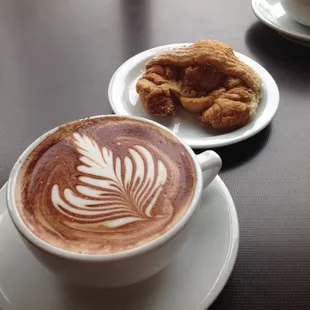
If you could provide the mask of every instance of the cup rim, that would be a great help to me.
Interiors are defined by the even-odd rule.
[[[51,255],[73,260],[78,261],[100,262],[121,260],[145,254],[162,246],[177,235],[186,225],[192,216],[199,203],[203,187],[202,172],[197,156],[187,144],[170,130],[162,125],[151,120],[140,117],[132,116],[125,116],[109,114],[105,115],[98,115],[75,120],[55,127],[46,132],[30,144],[19,157],[13,167],[9,176],[6,199],[8,212],[14,225],[20,234],[30,243],[36,247]],[[135,248],[120,252],[103,254],[80,253],[67,250],[57,247],[45,241],[32,232],[24,222],[16,206],[14,194],[16,182],[20,169],[24,162],[36,147],[48,137],[64,126],[72,123],[89,119],[102,118],[106,117],[123,118],[140,121],[151,124],[173,135],[184,147],[193,161],[195,167],[196,177],[196,186],[192,200],[186,211],[176,224],[163,234],[153,240]]]

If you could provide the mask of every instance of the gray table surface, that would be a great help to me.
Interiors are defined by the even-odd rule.
[[[251,12],[250,1],[239,0],[219,1],[195,0],[191,1],[155,0],[0,0],[0,186],[5,183],[14,162],[26,146],[42,133],[59,124],[83,117],[111,112],[108,101],[108,84],[111,76],[118,66],[128,58],[141,51],[159,45],[182,42],[190,42],[210,38],[225,42],[235,49],[259,62],[273,75],[279,86],[281,99],[279,110],[271,125],[259,134],[244,142],[215,150],[223,157],[224,166],[221,175],[232,194],[239,214],[241,239],[239,253],[233,273],[225,288],[211,308],[233,310],[254,309],[310,309],[310,145],[309,141],[310,123],[310,49],[293,44],[260,23]]]

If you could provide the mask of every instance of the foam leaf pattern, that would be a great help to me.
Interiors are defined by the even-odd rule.
[[[62,193],[58,184],[54,184],[52,188],[51,195],[52,203],[57,210],[72,221],[77,221],[81,223],[97,222],[109,228],[116,228],[134,222],[148,220],[154,218],[152,211],[162,191],[167,179],[167,170],[163,162],[159,160],[155,161],[153,156],[144,146],[136,145],[128,149],[128,153],[123,159],[113,154],[112,150],[105,147],[100,148],[94,140],[85,134],[74,133],[74,142],[77,150],[81,156],[79,159],[82,164],[76,168],[82,174],[79,178],[81,184],[76,186],[76,192],[66,187]]]

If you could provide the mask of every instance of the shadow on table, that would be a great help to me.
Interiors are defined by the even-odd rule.
[[[222,160],[223,164],[221,171],[232,169],[249,161],[254,158],[267,143],[272,129],[272,125],[270,124],[263,130],[259,133],[252,137],[244,141],[238,143],[223,147],[212,149],[217,153],[218,153]],[[199,150],[195,150],[195,153],[198,154],[203,152]]]
[[[281,81],[281,87],[288,87],[292,90],[299,91],[308,91],[310,83],[310,48],[296,44],[283,37],[278,33],[259,22],[255,23],[247,30],[245,39],[249,49],[262,65],[266,67],[274,77],[277,80]]]

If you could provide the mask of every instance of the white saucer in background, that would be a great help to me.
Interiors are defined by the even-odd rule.
[[[282,6],[280,0],[252,0],[252,8],[254,13],[257,17],[259,19],[268,26],[272,28],[291,41],[298,44],[304,45],[310,47],[310,28],[302,25],[293,20],[287,15]]]
[[[223,288],[233,268],[238,250],[239,238],[239,229],[237,215],[233,201],[228,190],[220,177],[216,178],[203,194],[202,204],[195,228],[178,257],[163,271],[151,278],[139,284],[124,288],[106,290],[100,289],[79,287],[63,282],[44,269],[29,252],[20,239],[16,230],[13,225],[6,209],[5,193],[6,185],[0,190],[0,309],[5,310],[104,310],[169,310],[205,310],[215,299]]]
[[[238,58],[253,68],[261,77],[263,81],[263,96],[259,104],[257,111],[253,120],[243,127],[232,131],[227,131],[211,129],[201,126],[198,122],[197,115],[191,113],[182,108],[179,109],[177,115],[170,117],[161,117],[152,115],[146,112],[139,102],[139,98],[135,88],[137,81],[142,74],[144,70],[145,63],[155,54],[161,51],[181,46],[187,44],[173,44],[158,47],[147,50],[131,58],[121,65],[111,78],[109,89],[109,100],[112,108],[115,114],[122,115],[138,116],[151,119],[167,127],[175,133],[193,148],[213,148],[232,144],[246,139],[256,134],[267,126],[271,121],[277,110],[279,102],[279,93],[278,88],[273,78],[263,67],[253,60],[248,57],[236,52],[235,53]]]

